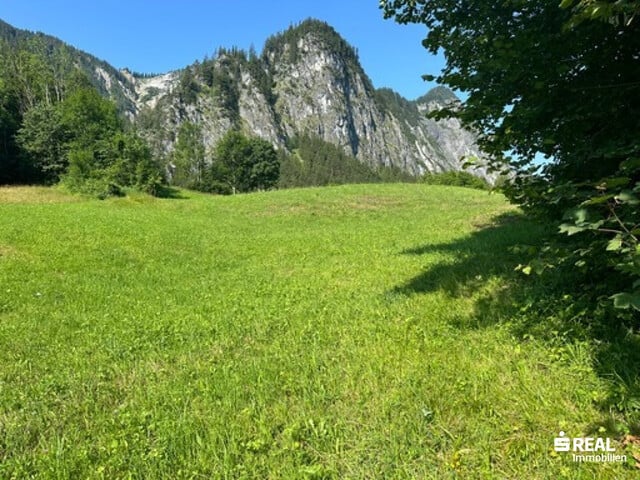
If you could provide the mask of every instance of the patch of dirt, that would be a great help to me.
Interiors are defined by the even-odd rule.
[[[348,204],[348,206],[354,209],[369,210],[374,210],[389,207],[395,207],[403,204],[404,202],[395,197],[391,197],[368,195],[354,197]]]
[[[16,257],[21,255],[21,252],[19,250],[12,246],[0,244],[0,260],[3,258],[9,258]]]
[[[0,189],[0,204],[42,204],[67,203],[81,201],[80,197],[69,194],[55,188],[36,186],[2,186]]]
[[[343,213],[351,211],[366,211],[381,210],[386,208],[397,207],[406,203],[395,197],[389,196],[361,195],[340,199],[324,200],[317,202],[300,202],[287,204],[273,205],[256,215],[260,216],[317,215],[322,215],[338,213]]]

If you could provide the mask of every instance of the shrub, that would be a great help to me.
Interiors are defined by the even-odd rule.
[[[462,171],[446,171],[448,172],[432,173],[426,173],[422,178],[423,183],[434,185],[444,185],[466,187],[485,190],[489,190],[490,186],[485,180],[479,177],[475,176],[468,172]]]

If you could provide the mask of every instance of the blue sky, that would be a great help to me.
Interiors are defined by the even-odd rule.
[[[376,0],[239,0],[235,1],[209,0],[97,0],[1,0],[0,5],[0,18],[16,27],[51,34],[118,67],[145,73],[160,73],[180,68],[213,53],[219,46],[249,48],[252,44],[259,52],[269,36],[311,16],[326,21],[358,50],[361,62],[376,87],[390,87],[411,100],[419,96],[435,85],[422,81],[421,74],[438,73],[443,63],[442,58],[431,56],[420,44],[426,33],[425,27],[418,25],[398,25],[392,20],[384,20]]]

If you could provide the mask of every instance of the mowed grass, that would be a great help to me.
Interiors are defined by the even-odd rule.
[[[596,403],[606,387],[593,370],[588,347],[559,348],[539,339],[513,336],[506,310],[493,309],[495,318],[484,318],[481,307],[501,295],[517,262],[507,248],[537,236],[538,229],[515,218],[501,224],[497,219],[513,212],[503,197],[469,189],[416,185],[359,185],[215,197],[182,191],[182,198],[161,200],[143,196],[98,201],[68,197],[56,190],[26,188],[0,189],[0,478],[205,479],[351,478],[355,479],[538,478],[633,478],[636,472],[622,464],[579,464],[553,450],[553,440],[561,429],[571,436],[585,436],[606,417]]]

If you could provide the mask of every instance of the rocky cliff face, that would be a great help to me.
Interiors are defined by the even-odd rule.
[[[164,136],[162,143],[168,151],[171,147],[173,134],[181,123],[188,120],[202,125],[206,147],[212,147],[228,128],[239,126],[248,133],[267,139],[279,148],[286,148],[288,140],[302,134],[315,135],[328,142],[338,145],[361,161],[373,165],[394,166],[415,174],[460,169],[465,156],[480,156],[473,133],[463,129],[456,120],[435,121],[424,118],[427,112],[456,99],[453,94],[439,87],[438,91],[412,102],[387,89],[376,90],[360,65],[355,52],[331,27],[319,21],[311,20],[267,40],[261,57],[234,50],[219,52],[215,58],[192,66],[185,70],[151,78],[136,79],[135,86],[138,110],[162,118],[160,130],[155,124],[154,132]],[[481,169],[477,174],[488,177]]]

